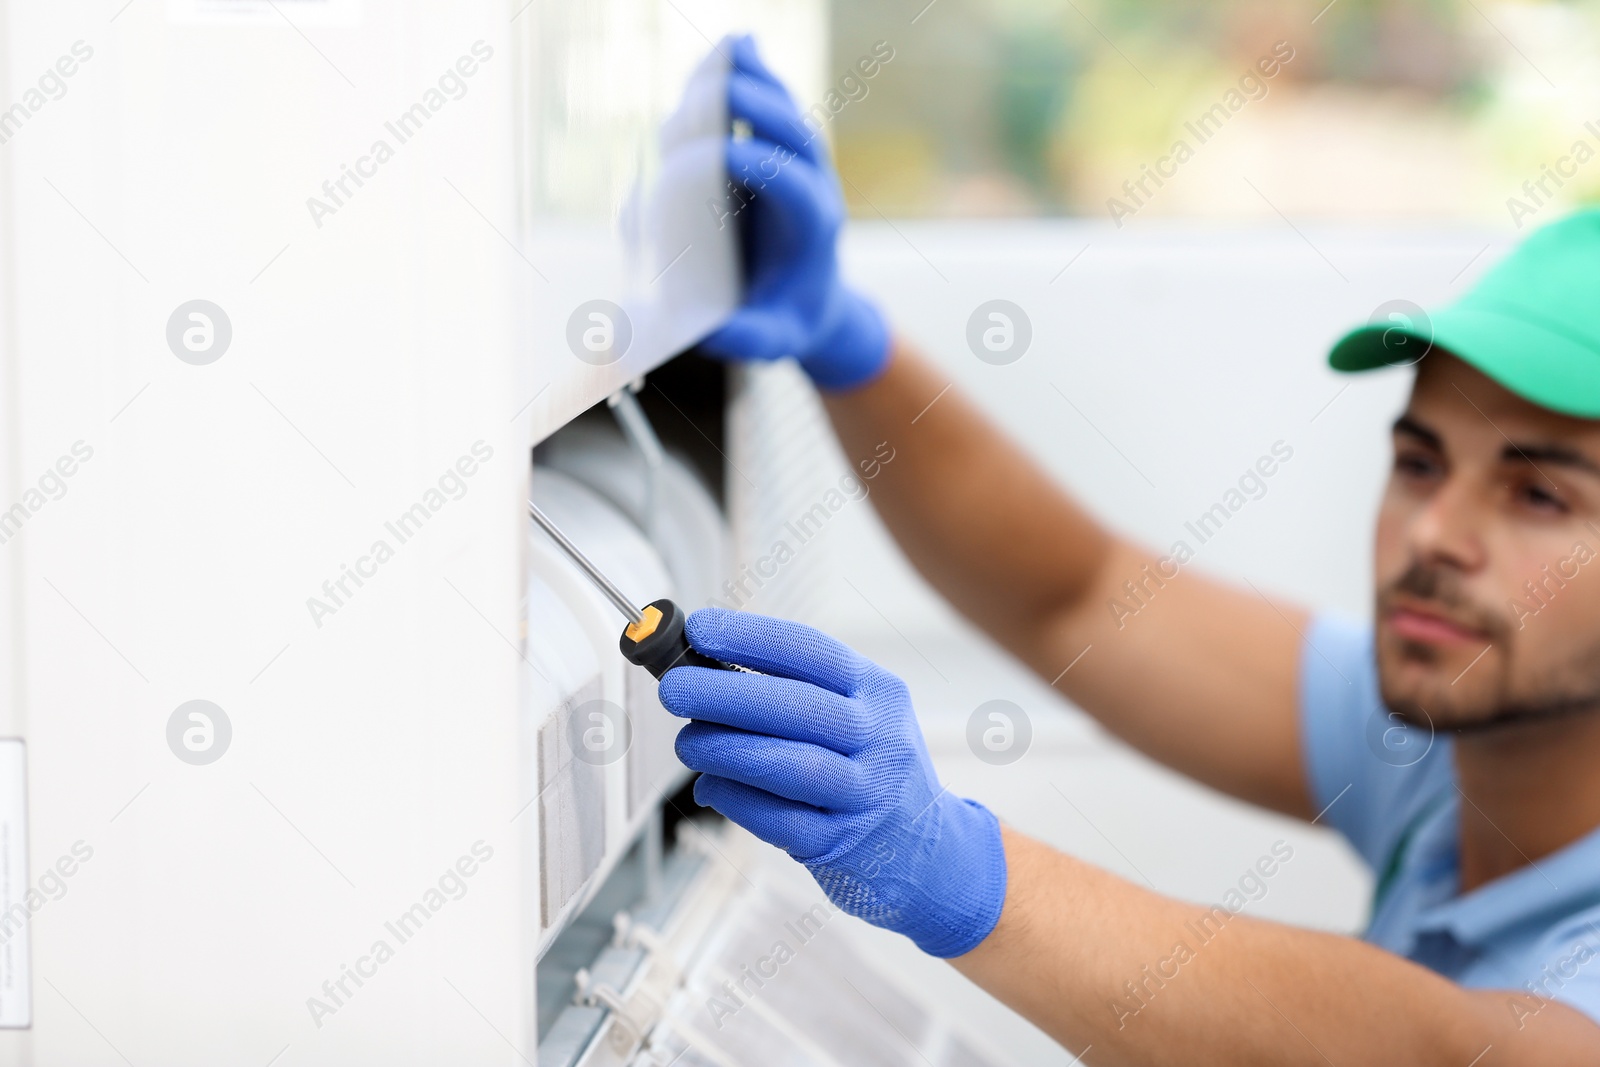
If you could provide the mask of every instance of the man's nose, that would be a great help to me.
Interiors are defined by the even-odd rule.
[[[1448,564],[1468,573],[1485,565],[1486,555],[1480,535],[1483,510],[1488,504],[1474,488],[1461,478],[1448,478],[1430,497],[1424,507],[1415,514],[1407,530],[1407,541],[1414,556],[1417,560]]]

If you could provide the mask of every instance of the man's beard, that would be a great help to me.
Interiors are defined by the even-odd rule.
[[[1575,658],[1561,674],[1570,679],[1570,684],[1553,686],[1549,692],[1537,694],[1510,694],[1503,674],[1498,693],[1490,697],[1489,713],[1462,720],[1457,714],[1443,723],[1415,698],[1393,693],[1379,657],[1380,692],[1387,708],[1408,725],[1462,735],[1486,734],[1531,722],[1566,718],[1600,710],[1600,641],[1583,655]],[[1414,562],[1399,578],[1377,593],[1377,615],[1382,619],[1402,595],[1415,602],[1430,603],[1457,624],[1484,633],[1486,644],[1499,648],[1508,669],[1513,652],[1512,627],[1502,615],[1474,604],[1461,588],[1461,579],[1454,569]],[[1429,646],[1401,640],[1401,657],[1432,664],[1438,660],[1437,651]]]

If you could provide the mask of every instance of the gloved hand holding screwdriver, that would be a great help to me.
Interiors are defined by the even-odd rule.
[[[658,692],[665,708],[691,720],[677,736],[677,753],[686,766],[701,772],[694,797],[805,864],[837,908],[909,937],[924,951],[943,958],[965,954],[983,940],[998,920],[1005,894],[1006,868],[998,821],[985,807],[942,790],[929,759],[906,686],[900,679],[811,627],[747,613],[708,608],[690,614],[686,630],[692,647],[711,657],[750,668],[759,674],[680,666],[665,673]]]

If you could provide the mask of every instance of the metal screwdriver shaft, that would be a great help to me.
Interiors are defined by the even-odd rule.
[[[685,631],[687,614],[669,598],[658,599],[641,608],[637,607],[529,500],[529,515],[563,550],[597,587],[631,621],[621,635],[618,648],[626,660],[644,668],[658,680],[675,666],[688,666],[727,670],[745,669],[704,656],[691,646]]]
[[[567,554],[601,592],[635,625],[644,623],[644,615],[560,530],[536,505],[529,501],[528,508],[531,517]]]

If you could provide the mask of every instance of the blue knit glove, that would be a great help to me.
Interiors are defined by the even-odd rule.
[[[744,304],[701,347],[711,355],[733,360],[770,360],[793,356],[820,388],[845,390],[874,378],[888,362],[889,334],[883,317],[870,302],[841,284],[835,249],[837,235],[845,219],[845,209],[821,134],[804,120],[784,87],[758,57],[754,41],[749,36],[731,39],[725,47],[732,61],[728,87],[729,118],[748,122],[752,137],[727,141],[727,165],[731,187],[724,221],[740,225],[745,283]]]
[[[950,795],[937,781],[904,682],[837,641],[801,624],[721,609],[701,609],[688,616],[686,630],[692,646],[710,656],[764,673],[752,674],[685,666],[672,669],[660,680],[660,699],[670,712],[693,719],[677,734],[678,758],[701,773],[694,797],[805,864],[835,906],[879,926],[904,934],[931,956],[954,957],[974,949],[996,926],[1004,900],[1007,872],[997,818],[982,805]]]

